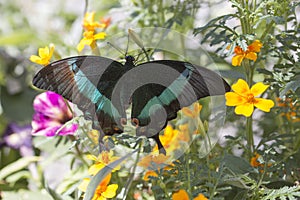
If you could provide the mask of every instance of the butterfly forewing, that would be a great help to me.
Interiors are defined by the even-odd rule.
[[[33,84],[40,89],[49,90],[56,92],[77,105],[83,111],[86,118],[93,120],[93,125],[98,129],[102,128],[103,132],[107,134],[119,133],[122,131],[122,127],[119,122],[125,113],[124,108],[117,103],[114,106],[111,102],[111,97],[112,89],[122,74],[125,73],[124,66],[120,63],[107,58],[96,56],[78,56],[56,61],[45,67],[37,73],[33,80]]]

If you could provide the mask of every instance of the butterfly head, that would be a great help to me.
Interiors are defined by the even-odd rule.
[[[129,55],[125,57],[126,61],[125,65],[128,64],[134,64],[135,58],[133,56]]]

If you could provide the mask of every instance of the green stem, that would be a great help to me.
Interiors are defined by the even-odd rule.
[[[189,154],[185,154],[187,155],[186,163],[185,161],[187,172],[187,190],[189,195],[192,194],[191,185],[191,177],[189,163]]]
[[[247,117],[246,122],[246,134],[248,149],[248,158],[251,159],[252,155],[253,157],[254,145],[253,133],[252,126],[252,115],[249,117]]]

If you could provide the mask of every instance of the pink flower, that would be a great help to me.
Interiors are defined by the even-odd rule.
[[[72,119],[72,114],[65,101],[62,96],[50,91],[48,91],[38,95],[34,100],[33,105],[35,112],[32,122],[32,134],[35,135],[53,136],[58,135],[73,135],[76,130],[77,130],[78,126],[77,124],[73,124],[62,127],[65,123]]]

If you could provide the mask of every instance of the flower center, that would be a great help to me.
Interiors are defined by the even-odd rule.
[[[247,95],[247,102],[250,103],[254,104],[256,101],[256,100],[253,94],[251,93]]]

